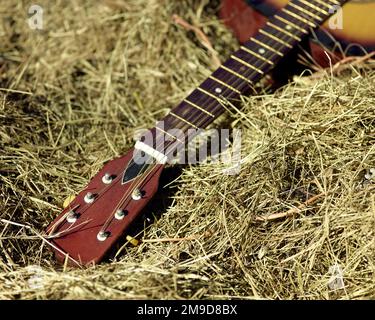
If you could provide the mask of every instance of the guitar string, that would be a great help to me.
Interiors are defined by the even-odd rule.
[[[313,20],[316,27],[320,25],[324,20],[330,16],[330,14],[323,14],[323,16],[320,12],[315,14],[319,17],[320,21],[316,22],[317,21]],[[291,37],[286,34],[285,35],[283,31],[279,33],[275,33],[276,36],[280,36],[281,33],[281,39],[284,40],[290,39]],[[348,1],[347,0],[345,1],[331,0],[330,1],[335,3],[333,4],[326,3],[326,5],[334,6],[334,4],[341,5]],[[311,2],[321,9],[323,9],[324,8],[319,5],[323,5],[322,0],[313,0]],[[206,118],[208,119],[200,124],[199,124],[194,123],[198,126],[201,126],[211,120],[210,118]],[[213,112],[213,113],[217,111],[215,109],[211,110],[207,107],[207,111]],[[229,100],[230,99],[232,94],[235,92],[231,91],[228,95]],[[271,59],[277,55],[278,54],[274,53],[269,57]],[[272,40],[267,43],[271,43],[273,41],[277,44],[279,44],[276,40]],[[261,68],[266,65],[267,65],[267,63],[263,63],[259,68]],[[249,76],[256,74],[256,72],[252,71]],[[282,38],[287,35],[288,37],[289,38],[285,39]],[[280,10],[281,11],[282,11],[288,7],[287,5],[286,7]],[[307,30],[305,29],[306,31],[310,29],[312,29],[307,26]],[[217,109],[220,109],[221,104],[220,106],[219,104]],[[312,19],[311,17],[307,17],[308,19]],[[314,2],[319,1],[319,4]],[[303,26],[301,25],[296,24],[301,27]],[[294,3],[294,0],[290,2]],[[195,112],[199,114],[199,111]],[[189,121],[193,121],[190,118]],[[185,127],[189,129],[189,126]],[[214,103],[215,104],[211,104],[211,106],[216,104]],[[275,48],[276,46],[277,45],[273,46]],[[229,89],[225,89],[223,90],[227,90]],[[316,9],[313,10],[317,11]],[[296,23],[295,20],[294,23]],[[310,10],[312,9],[307,9]],[[290,15],[289,16],[292,18]]]
[[[125,193],[115,210],[111,213],[110,218],[113,218],[113,214],[120,208],[131,194],[139,185],[141,185],[151,172],[153,171],[157,164],[155,165],[145,172],[139,177],[133,180],[131,185],[129,187],[128,192]],[[216,101],[210,105],[205,109],[215,113],[219,109],[224,107],[220,104],[218,106]],[[120,180],[121,176],[120,174],[119,177],[108,186],[101,191],[97,196],[101,196],[102,195],[116,184]],[[276,32],[275,35],[278,36],[284,40],[287,40],[290,36],[281,32]],[[225,99],[230,99],[234,92],[228,88],[228,89],[224,88],[224,91],[222,96],[226,95],[226,91],[229,91],[229,93]],[[244,73],[244,77],[250,77],[256,75],[256,71],[252,71]],[[234,85],[236,86],[239,83],[244,83],[237,77],[233,75],[231,80],[235,79]],[[202,118],[203,122],[196,125],[201,127],[205,123],[212,119]],[[196,111],[191,118],[187,119],[189,122],[193,120],[200,111]],[[185,125],[180,128],[177,128],[183,130],[192,128],[190,125]],[[107,220],[101,230],[105,230],[108,225]],[[271,59],[275,57],[277,53],[272,53],[269,58]],[[268,40],[266,44],[273,42],[278,43],[274,40]],[[167,147],[171,146],[176,141],[172,141]],[[267,65],[265,62],[259,68]],[[214,105],[214,110],[209,109]],[[83,214],[86,210],[81,211]],[[133,186],[136,182],[137,186]],[[288,36],[286,39],[283,38],[286,36]],[[137,183],[137,180],[142,180],[140,181]],[[276,44],[272,47],[275,48]],[[325,17],[319,17],[321,19]],[[279,47],[283,49],[283,46]],[[298,25],[302,27],[302,25]],[[199,118],[196,120],[200,120]],[[88,205],[85,207],[89,207]]]
[[[154,168],[155,167],[151,167],[148,173],[146,172],[141,175],[141,176],[136,178],[132,183],[129,188],[129,192],[124,194],[118,205],[115,209],[110,216],[110,218],[113,217],[113,213],[117,211],[123,205],[126,200],[125,198],[129,197],[130,194],[137,188],[132,185],[138,180],[143,177],[138,183],[138,186],[143,183],[145,179],[147,179],[149,173],[151,173]],[[252,70],[248,75],[244,75],[247,77],[254,75],[256,73]],[[274,33],[279,36],[283,37],[288,34],[284,34],[280,32],[281,33]],[[103,226],[101,230],[105,230],[108,225],[107,221]],[[191,128],[190,124],[189,126],[184,126],[179,129]],[[228,98],[230,99],[233,93],[231,90],[229,94],[227,100]],[[206,119],[208,120],[204,120],[202,124],[197,125],[202,126],[204,122],[206,122],[212,119]],[[275,55],[276,54],[272,54],[270,58],[272,59]],[[209,109],[213,104],[212,104],[207,107],[208,111]],[[262,67],[266,65],[267,64],[263,63]],[[169,144],[171,145],[174,143],[173,141]],[[269,44],[273,41],[268,41]],[[222,105],[217,106],[222,108]],[[229,89],[223,89],[226,91]],[[112,187],[115,184],[111,184]],[[233,77],[231,78],[235,78],[237,77]],[[216,102],[214,103],[216,106]],[[191,121],[193,120],[188,119]],[[193,117],[194,119],[194,114]]]
[[[129,199],[124,199],[126,198],[137,188],[142,184],[143,184],[144,180],[148,178],[148,176],[153,170],[156,166],[156,164],[153,168],[152,166],[147,174],[147,172],[144,173],[133,182],[135,183],[137,179],[138,179],[142,180],[138,182],[137,186],[134,186],[130,185],[128,195],[124,194],[123,198],[120,201],[118,205],[107,220],[103,225],[101,229],[102,232],[106,232],[105,231],[110,224],[113,219],[114,212],[116,212],[119,208],[124,206],[124,203],[128,200],[130,201],[130,197]],[[207,120],[203,121],[201,124],[193,123],[200,127],[206,122],[212,119],[202,118]],[[189,129],[192,127],[189,125],[185,125],[184,127],[178,129]],[[216,105],[216,101],[215,103],[210,105],[206,110],[213,112],[215,111],[209,109],[212,105]],[[253,71],[248,75],[245,76],[247,77],[251,76],[255,74],[255,71]],[[231,94],[233,94],[233,92],[231,89],[230,93],[226,99],[230,99]],[[285,33],[280,32],[279,34],[275,33],[279,36],[282,35],[283,38],[284,34]],[[273,53],[270,58],[272,59],[276,54],[277,53]],[[263,65],[259,67],[261,68],[267,64],[263,62]],[[320,19],[324,19],[324,15],[323,17],[319,17]],[[169,146],[173,144],[173,140]],[[172,151],[170,152],[174,151],[176,150],[170,150]],[[225,89],[223,90],[227,90],[229,89]],[[193,121],[191,120],[189,119],[189,121]],[[126,203],[125,208],[127,205]],[[270,40],[269,43],[271,42]]]
[[[138,186],[141,185],[148,176],[150,172],[151,173],[154,168],[155,167],[151,167],[148,174],[147,172],[144,172],[140,178],[143,176],[145,178],[139,180]],[[115,213],[116,212],[118,208],[122,206],[126,200],[123,199],[126,198],[130,195],[128,195],[124,194],[124,196],[120,201],[117,208],[115,209]],[[137,187],[132,188],[134,187],[131,185],[128,190],[129,190],[129,194]],[[108,223],[105,223],[101,229],[102,231],[106,229],[108,225]],[[191,126],[190,127],[189,125],[185,127],[189,129]],[[139,179],[137,176],[137,178],[134,182],[138,180]],[[253,71],[250,75],[254,74],[254,72]],[[209,120],[203,121],[206,122],[211,119],[207,119]],[[202,126],[202,124],[197,124],[200,126]],[[274,54],[270,57],[272,58],[274,55]],[[112,214],[110,217],[113,216],[113,211]],[[320,19],[323,17],[319,17]],[[171,144],[173,143],[175,142],[171,142]],[[180,128],[183,129],[184,127]],[[263,65],[265,65],[264,63]],[[216,105],[216,102],[215,103]]]
[[[185,120],[187,120],[193,122],[196,126],[201,126],[205,123],[211,120],[210,118],[203,118],[201,119],[206,120],[199,124],[195,123],[196,122],[191,119],[194,119],[197,114],[198,116],[200,112],[198,109],[191,118]],[[205,110],[214,113],[223,105],[219,105],[215,106],[217,102],[215,102],[208,106],[209,107]],[[275,35],[279,36],[281,35],[280,39],[284,40],[287,40],[291,37],[283,32],[277,33],[276,31]],[[320,12],[316,14],[320,21],[324,20],[327,15],[324,15],[320,16]],[[236,93],[231,90],[229,89],[229,91],[230,90],[228,96],[224,99],[231,99],[233,94],[235,94]],[[247,77],[257,74],[253,71],[249,71],[251,72],[246,75],[247,74],[243,74]],[[231,78],[233,79],[239,80],[238,82],[234,82],[233,85],[235,85],[242,82],[238,79],[239,78],[235,76]],[[192,126],[186,125],[181,128],[181,129],[185,129],[186,128],[188,129]],[[275,58],[276,53],[272,53],[273,54],[269,57],[271,60],[274,56]],[[335,2],[335,5],[336,4],[340,3],[336,0],[330,0],[331,2]],[[211,105],[212,106],[218,107],[216,109],[210,110]],[[267,42],[270,43],[273,41],[277,44],[279,43],[275,40],[271,40]],[[268,64],[264,63],[258,68],[262,68],[262,67],[267,65]],[[313,1],[311,2],[314,2],[321,10],[320,4],[318,4]],[[288,37],[287,39],[283,39],[284,36],[289,36]],[[228,88],[224,88],[225,92]],[[276,46],[277,45],[272,46],[275,48]],[[346,1],[342,1],[343,3]],[[318,10],[313,9],[316,11]],[[315,21],[314,22],[316,25]],[[318,25],[320,24],[319,22]]]
[[[200,120],[198,115],[203,111],[197,110],[195,110],[195,111],[190,118],[183,119],[189,122],[190,122],[194,125],[198,126],[198,127],[202,125],[202,122],[201,124],[196,123],[196,120]],[[222,104],[217,105],[217,101],[216,101],[211,104],[208,104],[208,106],[205,110],[214,114],[219,109],[224,106],[220,105]],[[232,83],[234,84],[230,83],[231,86],[236,86],[236,85],[244,83],[243,80],[239,79],[236,75],[232,75],[228,78],[231,80],[236,80]],[[291,39],[293,38],[283,32],[275,32],[274,35],[279,36],[282,40],[286,40]],[[237,94],[230,89],[224,86],[223,91],[227,91],[229,90],[229,93],[225,99],[231,99],[233,94]],[[248,78],[254,75],[256,75],[256,71],[250,70],[250,72],[246,71],[243,75]],[[277,44],[271,47],[275,48],[279,43],[273,39],[269,39],[267,43],[263,43],[265,44],[273,42]],[[190,125],[185,125],[184,123],[184,126],[176,129],[182,129],[189,128],[192,126]],[[325,16],[317,16],[322,13],[318,12],[316,16],[320,18],[318,19],[324,19]],[[269,58],[271,59],[275,57],[277,53],[272,53],[270,57]],[[267,63],[264,63],[258,67],[261,68],[264,66],[267,66]],[[211,110],[210,109],[211,105],[215,107],[215,109]],[[203,123],[211,120],[210,118],[207,118],[207,121],[204,121]],[[333,2],[337,2],[337,0],[329,0]],[[202,120],[205,120],[205,116],[204,114]],[[294,18],[293,17],[289,15],[290,19]],[[217,98],[222,99],[219,95]],[[287,38],[286,39],[282,38],[284,37],[287,36]],[[279,11],[281,11],[286,8],[288,7],[286,7]],[[302,24],[298,26],[302,27]],[[319,7],[318,3],[316,5]],[[169,115],[167,114],[166,118]],[[316,11],[318,10],[313,9]],[[282,48],[283,46],[279,47]],[[243,95],[242,93],[240,96]],[[198,116],[198,118],[195,117]],[[203,105],[205,104],[204,102]]]

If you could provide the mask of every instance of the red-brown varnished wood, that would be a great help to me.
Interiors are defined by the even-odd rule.
[[[264,27],[268,19],[265,16],[258,12],[250,6],[246,4],[245,0],[223,0],[221,5],[220,16],[225,25],[226,25],[230,28],[241,43],[247,42],[249,38],[257,33],[260,28]]]
[[[68,253],[70,257],[77,261],[82,265],[87,265],[100,262],[110,248],[117,242],[124,232],[142,211],[142,210],[154,195],[158,188],[159,178],[163,168],[162,165],[157,164],[146,180],[141,185],[141,189],[143,193],[142,199],[136,201],[131,199],[128,203],[120,208],[129,212],[122,220],[113,219],[106,230],[110,232],[110,236],[104,241],[99,241],[96,236],[105,222],[114,212],[121,199],[126,193],[132,185],[132,181],[125,184],[121,183],[122,175],[126,167],[128,162],[132,159],[134,150],[132,149],[124,156],[113,160],[109,162],[97,173],[84,190],[80,192],[72,203],[52,222],[47,231],[51,231],[65,215],[68,212],[73,209],[79,216],[77,222],[71,224],[64,219],[62,224],[54,230],[54,233],[61,232],[70,228],[77,227],[59,237],[53,239],[52,243],[62,251]],[[110,185],[105,185],[102,181],[102,177],[105,173],[109,173],[116,178]],[[84,197],[87,192],[91,192],[96,195],[95,201],[91,204],[84,203]],[[57,259],[61,262],[65,260],[66,256],[56,249],[55,251]],[[70,266],[75,264],[72,260],[68,259]],[[108,191],[103,192],[106,187]]]

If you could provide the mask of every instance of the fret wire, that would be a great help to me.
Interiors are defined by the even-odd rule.
[[[315,14],[314,14],[310,12],[304,8],[292,2],[291,1],[290,6],[291,6],[296,9],[300,11],[300,12],[305,14],[315,19],[319,20],[321,18]]]
[[[256,41],[253,42],[257,43],[263,47],[267,48],[268,46],[270,50],[271,51],[281,56],[283,56],[283,53],[280,52],[271,47],[257,39],[251,39]],[[199,87],[197,89],[202,92],[208,95],[222,103],[223,101],[219,99],[219,98]],[[233,55],[231,58],[237,61],[243,64],[244,62],[252,67],[249,68],[253,68],[254,66],[249,64],[241,59],[237,57],[234,58]],[[223,69],[225,70],[225,68],[232,71],[231,74],[234,71],[228,68],[224,67]],[[240,61],[237,60],[242,60]],[[260,69],[259,71],[261,71]],[[243,76],[242,77],[243,79]]]
[[[201,126],[205,124],[206,125],[208,121],[209,124],[211,120],[210,120],[206,118],[201,119],[203,118],[200,119],[203,120],[199,125],[200,126]],[[254,73],[254,72],[247,75],[249,77],[255,74]],[[305,30],[304,30],[300,32],[307,34],[305,33],[309,33]],[[221,112],[219,113],[222,113],[223,108],[220,108]],[[214,105],[211,104],[209,107]],[[228,68],[226,68],[229,70],[232,70]],[[240,77],[236,76],[239,78],[242,78]],[[230,96],[230,95],[231,94],[227,95]],[[298,30],[297,27],[296,29]],[[262,68],[264,65],[263,63],[263,65]],[[225,70],[224,67],[223,69]],[[249,81],[248,79],[247,81]]]
[[[298,1],[315,10],[323,14],[328,15],[329,13],[330,12],[326,11],[319,7],[305,0],[298,0]]]
[[[227,66],[245,75],[250,75],[256,78],[264,73],[263,69],[267,69],[267,67],[271,67],[271,65],[257,58],[243,50],[239,49],[229,58],[232,58],[228,62]],[[255,79],[250,79],[253,81]]]
[[[260,29],[259,32],[264,35],[274,40],[275,41],[280,43],[291,49],[293,48],[289,43],[285,42],[282,40],[274,36],[266,31],[262,29]]]
[[[279,55],[280,56],[284,56],[282,55],[284,54],[269,46],[265,43],[257,39],[253,38],[252,40],[256,40],[254,42],[265,48],[269,48],[269,50]],[[250,67],[250,68],[259,73],[264,74],[264,72],[243,60],[237,57],[233,56],[231,58],[239,62],[240,63]],[[203,89],[199,87],[197,89],[202,92],[211,97],[215,99],[222,104],[223,102],[224,101],[214,95]],[[285,44],[283,42],[277,41],[276,42],[283,44]],[[228,68],[227,69],[232,71],[231,74],[234,71]],[[244,78],[243,76],[239,78]],[[272,39],[273,40],[275,41],[276,40]],[[234,91],[232,90],[231,90],[232,92]]]
[[[241,92],[237,89],[236,89],[230,85],[219,79],[212,75],[210,75],[209,78],[226,87],[235,92],[239,94],[241,94]]]
[[[220,66],[220,68],[229,72],[245,81],[246,81],[250,84],[253,85],[253,82],[242,75],[229,68],[224,65]]]
[[[201,107],[195,103],[190,101],[187,98],[183,100],[183,101],[197,109],[207,114],[212,117],[215,117],[215,115],[205,109]]]
[[[180,120],[184,122],[190,126],[191,126],[196,129],[198,129],[198,127],[184,118],[178,115],[171,111],[170,110],[169,114]]]
[[[259,69],[245,61],[233,55],[231,55],[231,58],[235,60],[252,69],[258,72],[258,73],[263,75],[264,73],[263,71]]]
[[[228,87],[231,91],[235,92],[239,95],[243,94],[248,91],[248,89],[253,87],[253,82],[246,78],[242,75],[236,72],[232,68],[237,70],[236,66],[237,60],[232,59],[228,65],[229,66],[222,65],[208,78],[211,78],[217,82],[221,81],[223,86]],[[246,68],[242,63],[240,68]],[[240,64],[240,62],[237,63]]]
[[[198,90],[211,97],[218,101],[220,104],[224,105],[225,103],[225,101],[218,97],[205,90],[198,86],[197,89]]]
[[[293,27],[298,30],[305,34],[308,34],[307,30],[303,29],[297,25],[293,23],[288,21],[288,20],[283,21],[281,20],[285,20],[281,17],[278,18],[282,18],[277,20],[280,20],[285,23],[285,21],[290,23],[287,23],[289,26],[291,23],[292,27]],[[265,47],[265,44],[260,41],[252,41],[259,44]],[[313,24],[309,21],[306,21],[306,24],[310,26]],[[271,51],[275,52],[276,54],[283,54],[278,51],[275,51],[271,49]],[[297,19],[301,21],[302,20],[297,17]],[[324,19],[324,17],[320,17],[320,19]],[[251,40],[258,40],[253,38],[252,38]],[[201,124],[208,122],[206,121]],[[314,27],[316,27],[315,24],[314,25],[313,23]],[[230,70],[229,68],[226,69]],[[293,15],[294,14],[290,15],[293,16]],[[304,18],[303,20],[305,20]]]
[[[288,25],[289,25],[303,33],[307,34],[308,32],[304,29],[296,24],[283,18],[279,16],[277,17],[275,18],[283,22]],[[251,38],[252,41],[265,48],[267,48],[271,51],[280,56],[283,56],[283,53],[278,51],[278,50],[271,47],[259,40],[254,38]],[[286,10],[282,10],[284,11],[290,16],[294,17],[308,25],[312,27],[312,26],[316,27],[316,25],[307,20],[295,15],[296,14],[292,11]],[[250,79],[247,79],[243,76],[231,69],[224,66],[222,69],[226,70],[231,73],[235,75],[236,77],[241,79],[245,78],[247,82]],[[199,87],[197,89],[202,92],[211,97],[217,100],[220,104],[224,102],[221,99]],[[202,124],[207,122],[210,119],[206,119],[204,118],[200,120],[203,120]],[[186,121],[189,125],[193,125],[190,122]],[[228,93],[228,97],[232,96]],[[251,72],[250,74],[247,76],[251,76]],[[287,35],[285,32],[283,33]]]
[[[245,51],[258,58],[259,59],[264,61],[271,65],[274,65],[274,63],[266,58],[256,53],[250,49],[244,46],[241,46],[240,49]]]
[[[325,2],[321,0],[313,0],[321,4],[322,5],[326,6],[328,9],[332,9],[333,5]]]
[[[306,35],[310,33],[311,27],[315,25],[311,20],[313,19],[309,18],[305,18],[299,14],[296,13],[294,8],[286,6],[280,10],[278,15],[277,13],[275,16],[275,20],[283,22],[285,25],[290,26],[289,28],[283,26],[289,30],[290,30],[291,27],[303,33],[301,36]],[[319,19],[321,20],[324,18],[322,17]]]
[[[284,33],[290,37],[298,41],[299,41],[303,40],[299,37],[294,35],[286,30],[285,30],[282,28],[276,25],[271,22],[268,21],[267,24],[269,26],[276,30],[277,30]]]
[[[243,63],[245,62],[251,62],[246,55],[246,53],[240,49],[235,53],[239,56],[235,56],[244,61],[242,62],[232,58],[218,68],[209,78],[215,81],[228,88],[232,91],[239,95],[243,94],[249,90],[253,85],[253,81],[251,81],[235,71],[241,70],[246,74],[251,76],[253,72],[253,68],[251,68],[250,73],[245,70],[249,70],[247,66]],[[218,88],[215,88],[216,93],[220,93],[222,92],[217,92]],[[255,61],[255,63],[259,63],[261,61]],[[253,61],[253,66],[255,66]],[[250,84],[251,86],[247,85]],[[255,73],[258,74],[258,72]]]
[[[255,43],[256,43],[262,47],[267,48],[271,51],[283,57],[283,53],[277,50],[278,46],[274,45],[271,47],[267,45],[268,41],[265,43],[260,39],[251,38],[251,40]],[[274,41],[282,44],[290,48],[290,47],[289,43],[285,43],[284,41],[279,41],[285,37],[278,38],[274,37],[273,34],[268,33],[265,29],[260,29],[260,33],[267,36],[273,40]],[[294,23],[284,19],[284,18],[280,17],[283,21],[286,25],[290,25],[295,29],[296,29],[302,33],[307,34],[308,32],[304,29],[298,25]],[[283,29],[278,27],[279,28],[272,28],[282,32],[284,34],[290,38],[301,42],[301,38],[297,37],[296,35],[288,34],[288,31],[284,30]],[[270,61],[270,60],[263,56],[261,60],[265,60]],[[240,49],[247,51],[243,49],[248,47],[245,46],[242,46]]]
[[[164,130],[156,126],[155,127],[156,129],[169,136],[178,141],[182,143],[183,143],[185,142],[181,140],[171,134]]]
[[[282,57],[284,56],[284,54],[271,47],[264,43],[258,40],[253,37],[252,37],[249,39],[256,43],[262,47],[266,48],[271,51],[277,54]]]
[[[275,15],[275,18],[281,21],[287,25],[289,25],[298,30],[301,32],[302,32],[307,35],[309,32],[305,30],[296,24],[292,23],[294,22],[289,21],[278,15]]]
[[[282,8],[284,9],[280,9],[283,11],[297,19],[303,22],[313,28],[314,28],[318,27],[313,23],[308,20],[306,20],[306,19],[299,16],[295,13],[285,8]]]

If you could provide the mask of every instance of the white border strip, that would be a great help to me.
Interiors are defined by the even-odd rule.
[[[135,145],[135,149],[140,150],[151,156],[157,160],[159,164],[165,164],[167,161],[167,156],[151,147],[148,145],[140,141],[137,141]]]

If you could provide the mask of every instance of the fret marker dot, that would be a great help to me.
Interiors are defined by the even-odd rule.
[[[292,30],[292,27],[289,25],[287,25],[286,28],[288,30]]]
[[[216,89],[215,87],[215,92],[219,94],[222,93],[222,89],[218,87]]]
[[[267,51],[263,48],[261,48],[257,51],[261,54],[263,54]]]

